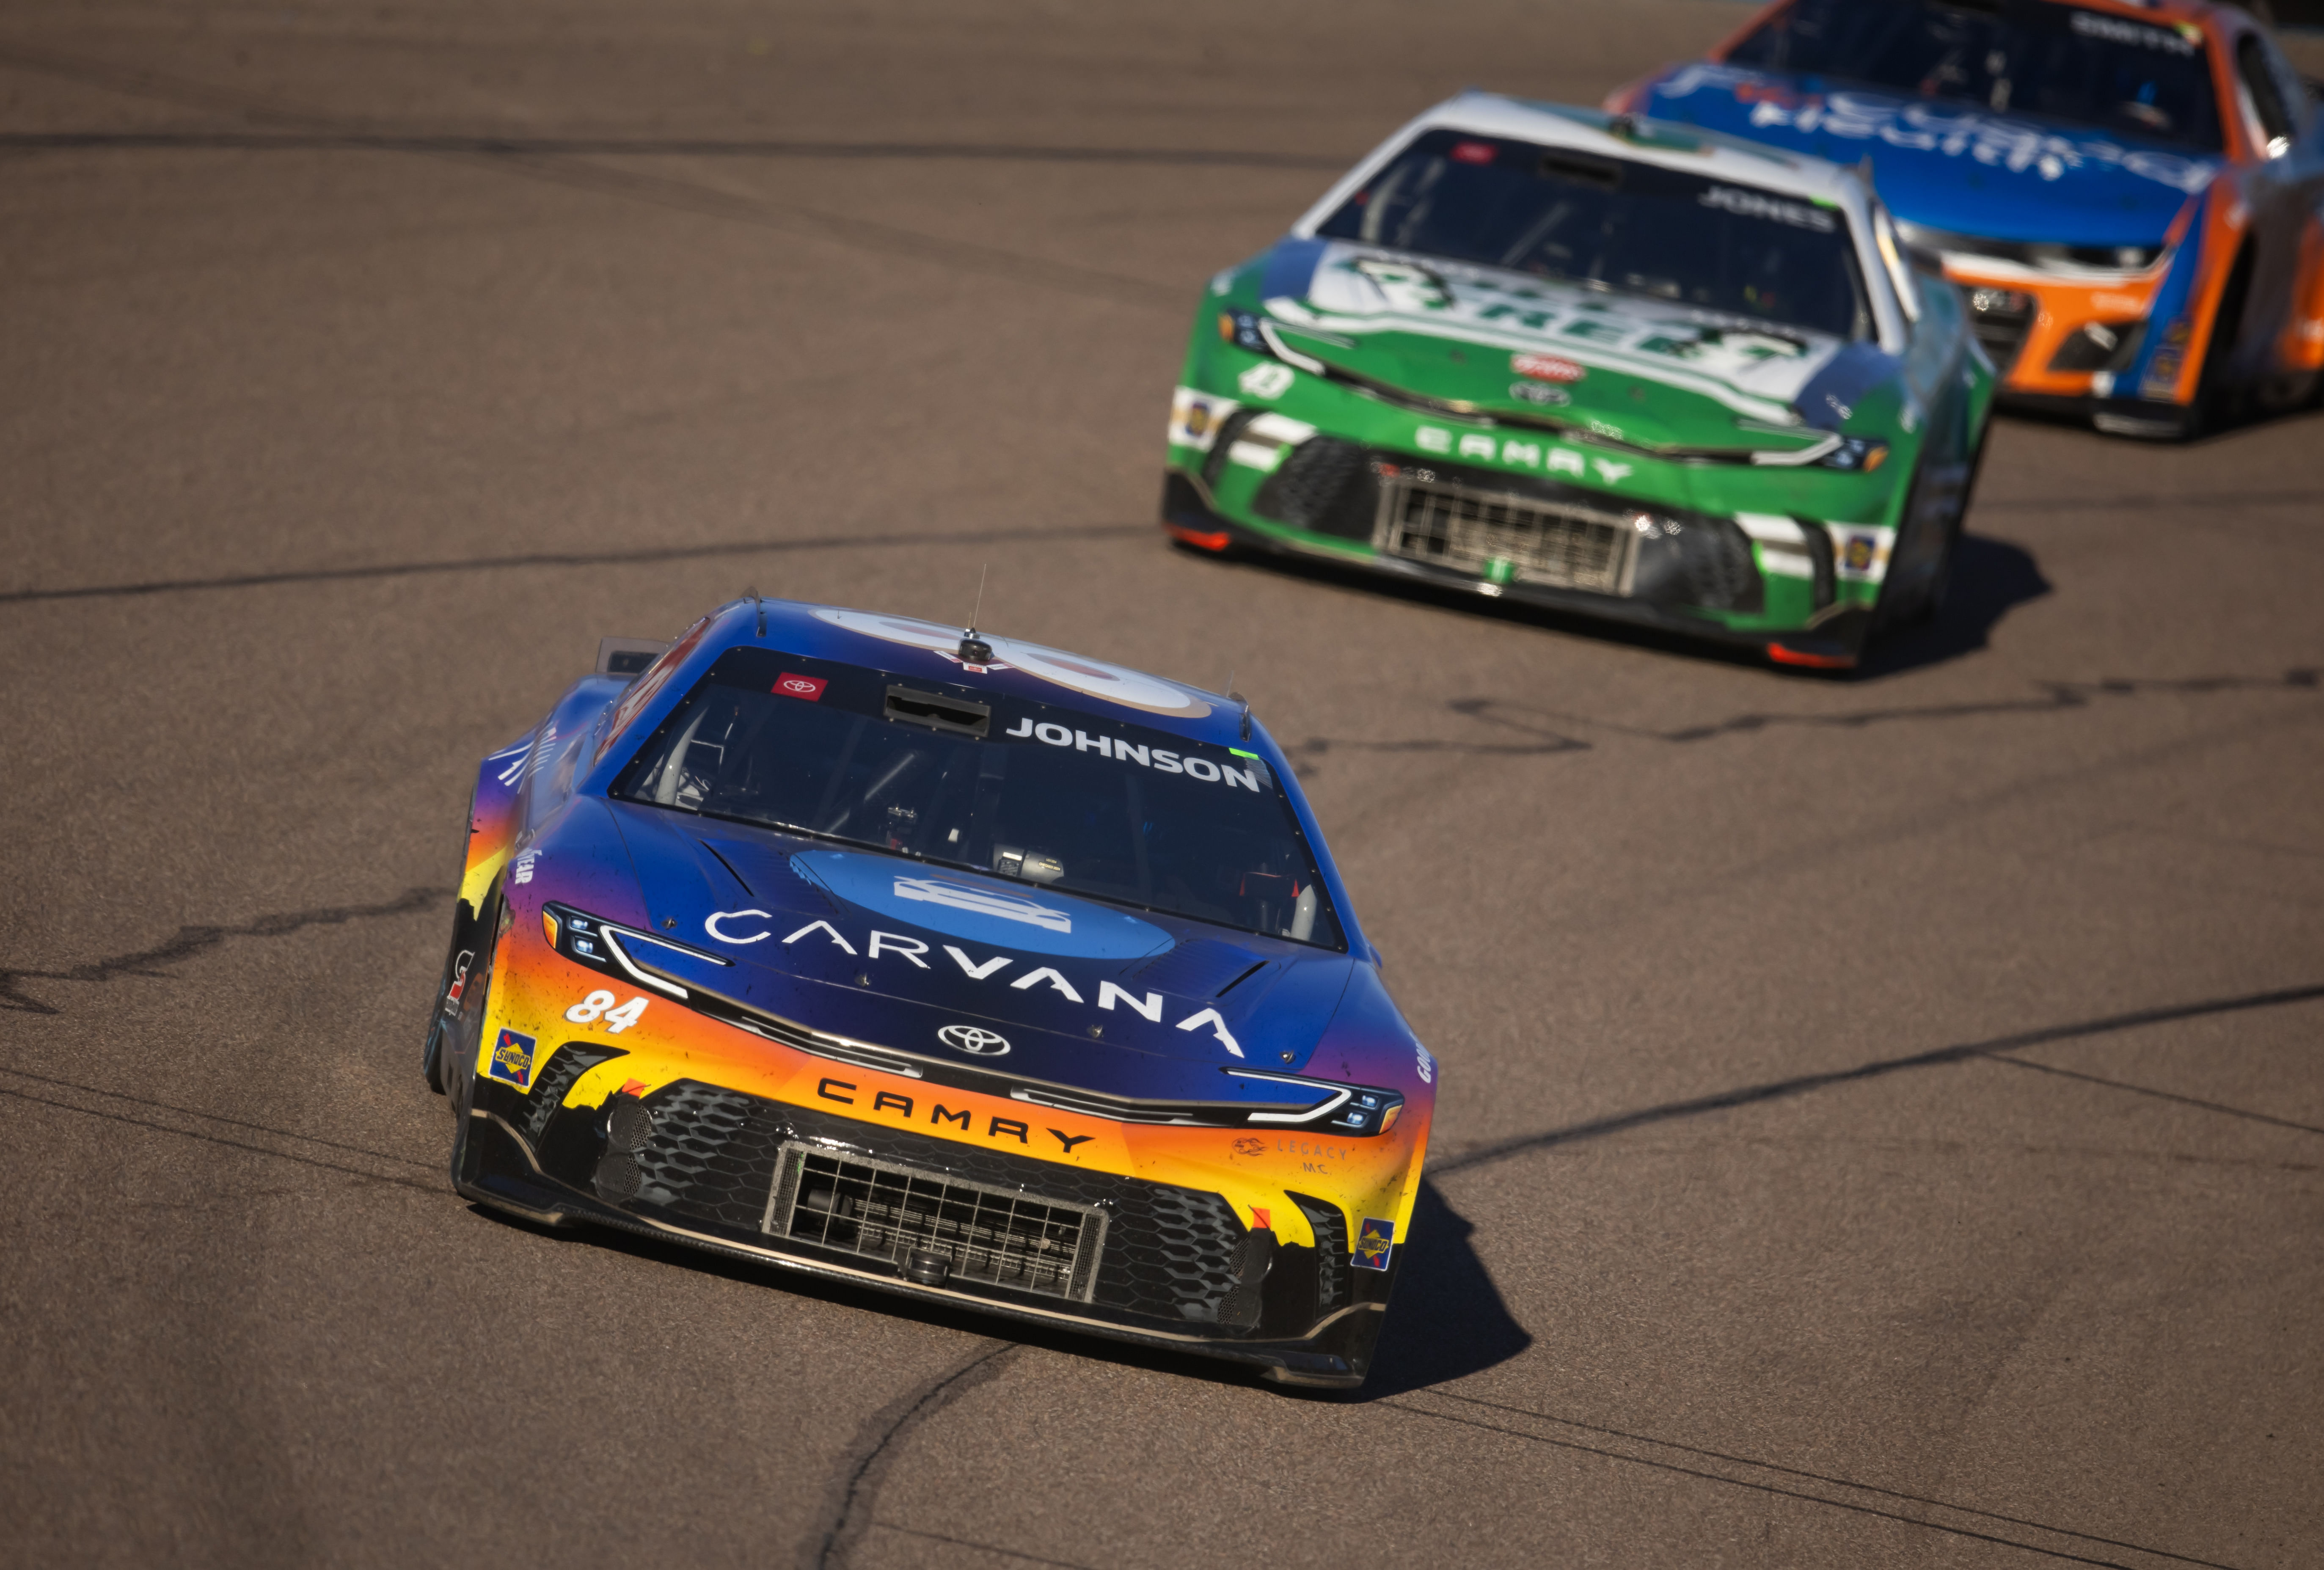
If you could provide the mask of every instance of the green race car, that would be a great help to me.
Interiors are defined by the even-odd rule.
[[[1929,617],[1942,604],[1996,383],[1952,285],[1911,265],[1864,172],[1655,122],[1470,93],[1426,113],[1354,168],[1268,252],[1210,281],[1170,415],[1164,525],[1188,547],[1303,552],[1401,576],[1761,648],[1781,663],[1846,669],[1881,629]]]

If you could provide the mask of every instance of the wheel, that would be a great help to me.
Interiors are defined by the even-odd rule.
[[[425,1034],[421,1065],[424,1078],[430,1090],[442,1094],[445,1090],[441,1068],[446,1037],[460,1012],[460,1004],[474,960],[473,932],[475,925],[465,900],[456,909],[454,928]]]
[[[2253,267],[2253,249],[2247,244],[2238,255],[2221,296],[2192,400],[2184,414],[2180,433],[2181,439],[2190,439],[2230,425],[2238,412],[2239,390],[2231,383],[2227,373],[2235,347],[2240,337]]]
[[[1978,442],[1967,466],[1967,472],[1948,513],[1936,559],[1932,564],[1923,596],[1911,614],[1908,624],[1920,625],[1933,622],[1941,613],[1948,597],[1960,540],[1964,531],[1966,513],[1980,473],[1990,427],[1979,432]]]
[[[466,1149],[477,1060],[492,980],[492,959],[503,911],[497,885],[485,899],[483,917],[467,927],[465,936],[476,951],[461,983],[456,1014],[445,1016],[439,998],[438,1023],[430,1032],[435,1084],[447,1096],[454,1124],[447,1167],[454,1187],[459,1187]]]
[[[1961,530],[1961,512],[1957,507],[1952,512],[1937,549],[1937,556],[1931,567],[1926,586],[1899,624],[1906,626],[1923,626],[1933,622],[1941,613],[1949,592],[1953,563]]]
[[[1925,456],[1911,484],[1904,513],[1904,522],[1892,552],[1890,571],[1874,611],[1871,633],[1875,636],[1900,628],[1923,625],[1936,618],[1947,596],[1968,503],[1982,462],[1986,437],[1981,431],[1978,446],[1961,468],[1949,497],[1940,499],[1928,494],[1932,486],[1945,484],[1943,465],[1932,473]]]

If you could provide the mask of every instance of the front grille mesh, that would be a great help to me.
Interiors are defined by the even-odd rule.
[[[626,1055],[621,1050],[582,1042],[567,1042],[557,1050],[528,1092],[528,1100],[518,1128],[528,1141],[537,1141],[549,1122],[558,1111],[565,1096],[580,1075],[604,1062]]]
[[[1263,409],[1244,408],[1234,411],[1218,429],[1203,466],[1203,477],[1205,486],[1214,491],[1218,485],[1231,448],[1250,424],[1267,411]]]
[[[779,1178],[765,1228],[779,1236],[902,1264],[914,1253],[936,1253],[948,1259],[953,1278],[1086,1301],[1104,1235],[1103,1214],[882,1161],[794,1143],[782,1149]]]
[[[653,1138],[633,1155],[641,1174],[638,1197],[650,1204],[671,1207],[737,1227],[756,1227],[763,1216],[764,1173],[770,1173],[782,1131],[757,1115],[761,1104],[739,1093],[684,1079],[656,1094],[648,1104],[653,1113]]]
[[[2000,289],[1978,288],[1969,291],[1969,329],[2000,374],[2006,375],[2015,365],[2034,320],[2034,302],[2025,294]]]
[[[1482,573],[1498,559],[1517,578],[1607,594],[1625,594],[1630,531],[1623,519],[1569,503],[1483,491],[1445,481],[1402,477],[1388,490],[1379,545],[1393,555],[1472,573]]]
[[[1310,1224],[1315,1237],[1316,1270],[1316,1307],[1320,1315],[1345,1307],[1352,1298],[1351,1259],[1346,1214],[1335,1203],[1291,1192],[1286,1196],[1297,1205]]]
[[[1310,531],[1369,541],[1372,537],[1378,507],[1378,482],[1369,453],[1358,444],[1318,436],[1297,447],[1262,485],[1253,502],[1254,509],[1263,516]]]
[[[986,1192],[1037,1196],[1044,1205],[1105,1216],[1103,1244],[1078,1300],[1173,1322],[1214,1322],[1219,1302],[1234,1283],[1226,1261],[1246,1230],[1224,1197],[858,1122],[683,1079],[642,1098],[653,1117],[653,1137],[633,1155],[641,1178],[634,1203],[681,1221],[705,1222],[747,1235],[768,1232],[770,1213],[788,1223],[789,1210],[770,1210],[789,1164],[779,1159],[786,1148],[798,1143],[869,1165],[892,1159],[908,1171]],[[595,1109],[573,1109],[563,1114],[591,1128],[571,1180],[586,1185],[598,1154]],[[862,1147],[876,1138],[878,1157]]]
[[[1230,1205],[1219,1195],[1151,1184],[1147,1205],[1139,1213],[1123,1216],[1125,1246],[1108,1261],[1107,1285],[1129,1302],[1167,1303],[1181,1318],[1197,1322],[1215,1322],[1221,1301],[1236,1283],[1228,1260],[1245,1232]]]

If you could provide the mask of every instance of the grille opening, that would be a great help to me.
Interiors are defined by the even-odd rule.
[[[1331,1313],[1352,1302],[1351,1257],[1346,1214],[1335,1203],[1296,1193],[1286,1194],[1303,1213],[1313,1229],[1315,1238],[1316,1273],[1316,1307],[1319,1315]]]
[[[931,1255],[948,1261],[948,1278],[1084,1301],[1088,1299],[1105,1230],[1102,1213],[903,1167],[798,1144],[786,1144],[779,1156],[778,1181],[764,1230],[778,1235],[933,1273]]]
[[[1262,485],[1252,504],[1261,515],[1311,531],[1360,540],[1370,540],[1378,510],[1378,481],[1367,451],[1358,444],[1318,436],[1296,447]]]
[[[1408,471],[1388,488],[1383,505],[1381,548],[1397,556],[1471,572],[1482,572],[1489,562],[1503,561],[1517,578],[1608,594],[1628,594],[1632,531],[1624,519],[1573,503],[1479,490],[1439,479],[1424,470]]]
[[[889,719],[924,725],[938,731],[982,738],[990,726],[990,706],[890,685],[887,689],[884,713]]]
[[[1215,491],[1232,447],[1240,440],[1248,427],[1267,411],[1264,408],[1245,408],[1236,410],[1218,427],[1202,471],[1204,486]]]
[[[2006,375],[2013,367],[2034,319],[2036,301],[2024,292],[1998,288],[1980,287],[1969,291],[1970,330],[2000,373]]]

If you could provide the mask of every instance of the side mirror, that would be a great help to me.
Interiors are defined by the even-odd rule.
[[[632,679],[641,674],[673,645],[665,641],[605,637],[599,642],[595,674]]]

